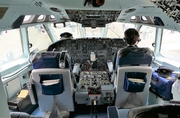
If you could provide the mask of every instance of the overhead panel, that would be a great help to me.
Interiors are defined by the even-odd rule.
[[[105,27],[105,24],[109,23],[114,22],[116,21],[121,11],[119,10],[66,10],[66,12],[68,15],[71,21],[78,22],[76,23],[81,23],[83,27],[90,27],[94,28],[99,27]]]
[[[1,0],[0,3],[2,5],[30,5],[31,2],[35,0]]]
[[[162,10],[165,14],[171,18],[173,18],[176,23],[180,23],[180,1],[178,0],[171,0],[167,1],[161,0],[151,0],[151,2],[153,2],[158,8],[162,9]]]

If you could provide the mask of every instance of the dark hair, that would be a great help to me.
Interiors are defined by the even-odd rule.
[[[71,38],[72,36],[72,34],[68,32],[63,32],[65,33],[61,33],[60,36],[62,38]]]
[[[124,38],[127,43],[127,44],[132,45],[134,45],[136,42],[137,40],[133,37],[138,36],[139,38],[139,34],[137,30],[133,28],[131,28],[127,29],[124,33]]]

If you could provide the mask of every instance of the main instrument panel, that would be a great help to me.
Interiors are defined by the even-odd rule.
[[[72,61],[71,59],[72,64],[78,63],[83,64],[87,63],[88,60],[90,60],[90,56],[92,52],[95,54],[96,60],[100,63],[109,62],[107,61],[112,61],[112,57],[113,57],[115,51],[126,46],[126,44],[123,39],[119,38],[115,39],[105,38],[81,38],[77,39],[69,39],[59,40],[59,41],[54,43],[48,47],[47,51],[66,51],[70,54]]]
[[[71,57],[71,62],[73,66],[73,71],[72,71],[75,75],[79,76],[79,81],[75,94],[75,102],[78,104],[84,104],[91,105],[91,101],[95,99],[93,98],[98,98],[97,100],[99,105],[102,104],[111,104],[114,100],[114,93],[112,84],[110,83],[109,72],[110,70],[107,69],[107,62],[111,62],[115,52],[119,49],[123,48],[127,45],[126,44],[123,39],[117,38],[118,39],[102,38],[81,38],[77,39],[66,39],[58,41],[54,43],[48,47],[47,51],[67,51]]]

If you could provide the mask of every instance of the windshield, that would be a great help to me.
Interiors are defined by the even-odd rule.
[[[82,27],[82,25],[78,23],[72,22],[67,22],[64,24],[62,23],[54,25],[53,23],[51,26],[56,37],[56,40],[59,40],[60,38],[60,34],[66,32],[68,32],[72,34],[73,36],[73,38],[91,37],[99,37],[116,38],[123,38],[124,36],[124,31],[129,28],[133,28],[136,26],[133,24],[121,23],[115,22],[107,24],[106,27],[98,27],[94,28],[88,27]]]
[[[85,27],[84,29],[85,33],[85,37],[102,37],[103,35],[104,27],[102,28],[103,27],[93,28],[89,27]]]
[[[83,36],[81,36],[80,27],[81,25],[79,23],[71,22],[66,22],[65,24],[61,23],[57,24],[51,24],[51,27],[53,31],[57,41],[58,40],[60,39],[60,34],[64,33],[65,32],[70,32],[73,36],[73,38],[79,38]]]

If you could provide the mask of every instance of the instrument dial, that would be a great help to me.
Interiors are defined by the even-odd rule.
[[[82,51],[83,53],[87,53],[87,49],[85,48],[83,48]]]

